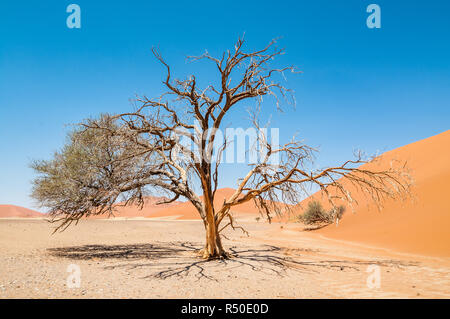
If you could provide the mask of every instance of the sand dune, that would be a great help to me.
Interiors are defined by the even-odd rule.
[[[181,202],[176,202],[165,204],[156,204],[159,202],[168,198],[162,197],[149,196],[144,199],[144,205],[142,209],[136,205],[123,206],[124,203],[120,203],[116,206],[116,210],[113,217],[118,218],[126,218],[145,217],[149,217],[153,214],[170,207],[179,205]],[[107,214],[88,217],[91,219],[102,219],[111,217]]]
[[[149,215],[146,217],[159,217],[176,216],[176,219],[200,219],[198,212],[190,202],[183,202],[173,206],[160,210]],[[257,208],[252,201],[250,201],[237,206],[232,209],[232,212],[238,215],[255,215],[259,214]],[[231,188],[224,188],[216,190],[214,206],[219,209],[224,200],[229,198],[234,194],[235,190]]]
[[[390,159],[406,160],[415,180],[413,190],[416,200],[405,203],[389,200],[381,211],[361,196],[359,196],[360,205],[356,210],[356,214],[346,213],[338,226],[332,225],[316,231],[324,236],[336,239],[363,243],[409,253],[436,256],[450,257],[450,185],[450,131],[398,148],[383,154],[382,165],[389,165]],[[314,196],[318,199],[318,193]]]
[[[145,203],[142,209],[136,205],[123,206],[123,203],[117,204],[113,217],[107,214],[101,215],[89,216],[88,219],[103,219],[112,217],[117,218],[128,218],[149,217],[151,218],[162,217],[170,219],[182,219],[186,220],[195,219],[200,219],[198,212],[190,202],[183,202],[177,201],[167,204],[156,204],[159,202],[168,198],[149,196],[145,198]],[[0,218],[5,217],[44,217],[45,215],[35,211],[22,207],[10,205],[0,205]],[[235,207],[232,212],[239,214],[252,215],[258,215],[258,208],[252,202],[248,202]],[[235,190],[231,188],[217,189],[214,206],[218,209],[225,199],[231,197]]]
[[[24,218],[41,217],[45,216],[45,215],[36,211],[22,207],[13,205],[0,205],[0,218]]]
[[[158,205],[157,202],[161,201],[164,197],[153,197],[149,196],[145,200],[144,208],[140,209],[137,205],[121,206],[122,203],[117,205],[114,215],[115,218],[133,218],[137,217],[160,218],[178,219],[185,220],[200,219],[198,212],[190,202],[182,202],[178,201],[171,203]],[[252,201],[237,206],[233,208],[232,212],[237,214],[252,215],[258,215],[258,210]],[[232,196],[235,190],[231,188],[223,188],[216,191],[215,200],[214,204],[216,208],[220,207],[224,200]],[[108,218],[108,215],[89,216],[90,219],[101,219]]]

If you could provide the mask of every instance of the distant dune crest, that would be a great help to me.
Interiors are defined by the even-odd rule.
[[[29,218],[44,217],[45,215],[36,211],[22,207],[13,205],[0,205],[0,218]]]

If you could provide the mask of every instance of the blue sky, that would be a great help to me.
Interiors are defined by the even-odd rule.
[[[136,94],[159,95],[162,89],[163,70],[150,53],[151,46],[157,46],[178,76],[194,73],[199,77],[209,78],[211,72],[201,65],[185,64],[185,55],[200,54],[206,49],[214,55],[230,47],[244,31],[248,49],[258,49],[275,37],[282,37],[279,43],[287,52],[278,63],[295,64],[304,74],[288,78],[288,86],[296,91],[297,105],[295,109],[287,107],[283,114],[275,114],[273,107],[264,111],[265,116],[272,114],[272,126],[280,127],[282,140],[296,133],[310,144],[320,148],[319,164],[324,165],[342,161],[352,155],[353,149],[360,148],[370,153],[392,149],[442,132],[450,128],[450,46],[448,33],[450,29],[450,1],[381,1],[377,0],[313,1],[113,1],[32,1],[22,2],[7,0],[0,3],[0,204],[13,204],[34,208],[33,201],[29,198],[30,182],[34,175],[28,165],[32,159],[45,159],[63,145],[69,124],[102,112],[120,112],[130,109],[128,100]],[[66,25],[66,8],[71,2],[81,6],[81,29],[69,29]],[[381,29],[369,29],[366,25],[366,8],[371,2],[381,6]],[[226,174],[221,185],[233,187],[244,168],[224,167],[234,174]],[[237,114],[233,124],[244,125],[241,117]]]

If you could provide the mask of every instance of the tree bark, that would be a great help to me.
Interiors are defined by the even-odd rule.
[[[215,259],[226,258],[227,256],[224,250],[221,242],[220,235],[218,234],[216,225],[214,223],[206,225],[206,243],[204,248],[202,251],[202,258],[207,259]]]
[[[206,239],[205,247],[200,251],[202,258],[207,259],[218,259],[227,257],[222,245],[220,236],[218,232],[218,226],[215,221],[214,214],[214,209],[213,204],[211,200],[207,198],[204,199],[205,209],[205,213],[206,217],[205,221]]]

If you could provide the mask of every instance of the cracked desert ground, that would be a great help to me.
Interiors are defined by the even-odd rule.
[[[224,245],[233,255],[232,259],[205,262],[195,256],[195,250],[201,248],[204,237],[201,221],[187,220],[138,219],[85,220],[61,233],[52,235],[53,225],[42,219],[5,219],[0,219],[0,298],[450,298],[450,258],[444,258],[405,254],[326,238],[316,233],[301,231],[296,224],[269,223],[247,219],[240,222],[250,233],[249,237],[238,231],[227,231]],[[79,265],[81,272],[80,288],[69,288],[66,283],[70,274],[67,270],[70,264]],[[374,268],[371,264],[379,267],[380,288],[366,284]]]

